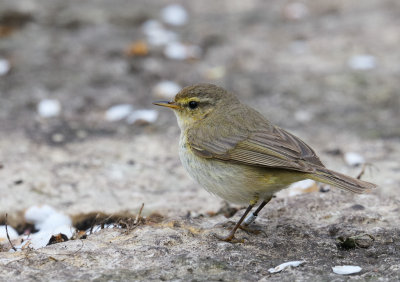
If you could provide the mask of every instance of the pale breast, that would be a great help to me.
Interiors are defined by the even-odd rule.
[[[179,153],[182,164],[193,179],[194,179],[208,191],[228,201],[236,203],[248,203],[258,197],[262,199],[266,198],[285,186],[282,185],[270,185],[265,179],[265,174],[263,170],[258,168],[252,167],[210,159],[206,159],[195,155],[186,144],[185,137],[181,135],[179,147]]]

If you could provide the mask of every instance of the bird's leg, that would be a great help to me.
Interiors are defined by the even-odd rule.
[[[251,223],[253,223],[258,215],[258,214],[264,207],[272,198],[272,196],[269,198],[264,200],[256,210],[256,211],[247,217],[244,221],[242,226],[245,230]]]
[[[247,208],[243,215],[240,219],[236,224],[229,234],[228,236],[224,237],[218,237],[217,235],[218,239],[219,239],[223,241],[230,242],[234,239],[234,235],[237,230],[240,226],[243,221],[247,215],[251,210],[254,206],[254,205],[253,201]]]

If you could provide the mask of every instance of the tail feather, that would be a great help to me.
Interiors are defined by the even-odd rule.
[[[317,169],[317,172],[313,175],[312,179],[320,182],[335,186],[339,188],[359,194],[368,192],[372,189],[377,187],[375,184],[357,179],[353,178],[337,172],[326,169]]]

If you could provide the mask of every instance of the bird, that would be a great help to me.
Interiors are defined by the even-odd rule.
[[[272,199],[275,193],[298,181],[310,179],[327,184],[355,193],[365,193],[376,187],[375,184],[357,179],[326,168],[312,148],[298,137],[273,124],[260,113],[248,105],[241,103],[235,95],[221,87],[211,84],[203,83],[185,87],[177,93],[172,101],[156,101],[152,104],[169,108],[173,110],[176,116],[181,132],[179,140],[179,156],[182,164],[191,177],[208,191],[231,203],[248,204],[247,208],[242,216],[227,236],[219,237],[223,241],[232,242],[235,238],[235,233],[239,227],[246,227],[254,221],[263,207]],[[256,204],[260,204],[254,213],[248,215]]]

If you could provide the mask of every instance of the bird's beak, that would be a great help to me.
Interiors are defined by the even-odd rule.
[[[171,108],[174,109],[178,109],[181,107],[173,101],[156,101],[152,103],[155,105]]]

